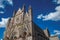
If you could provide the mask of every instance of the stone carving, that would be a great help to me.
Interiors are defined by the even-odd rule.
[[[22,9],[21,10],[20,7],[18,11],[14,11],[13,13],[13,17],[9,19],[6,29],[4,36],[4,40],[39,40],[37,39],[42,40],[49,40],[49,38],[45,36],[45,35],[42,29],[41,29],[34,23],[32,19],[33,19],[32,14],[32,9],[30,5],[28,11],[29,12],[25,12],[25,6],[24,4]],[[38,36],[38,34],[39,34],[39,35]]]

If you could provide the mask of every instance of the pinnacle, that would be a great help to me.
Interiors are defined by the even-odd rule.
[[[20,7],[18,11],[21,11],[21,9]]]

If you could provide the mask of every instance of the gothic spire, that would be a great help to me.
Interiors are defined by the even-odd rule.
[[[29,18],[30,16],[32,20],[32,9],[31,5],[29,5],[28,14],[29,12]]]
[[[22,8],[22,11],[25,12],[25,3]]]
[[[28,11],[30,15],[32,13],[32,9],[31,5],[29,5],[29,8]]]
[[[32,9],[31,5],[29,5],[29,9]]]

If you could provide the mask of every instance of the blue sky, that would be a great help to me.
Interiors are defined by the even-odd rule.
[[[60,36],[60,0],[0,0],[0,39],[4,38],[3,37],[3,34],[5,30],[5,29],[8,19],[12,17],[14,9],[15,10],[17,11],[20,7],[21,9],[24,3],[26,6],[26,11],[28,11],[29,4],[30,6],[31,4],[33,11],[33,20],[38,26],[44,30],[45,28],[46,30],[46,26],[49,30],[51,35],[56,35]]]

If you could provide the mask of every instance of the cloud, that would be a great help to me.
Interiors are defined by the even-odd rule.
[[[0,0],[0,8],[4,8],[3,1],[4,0]]]
[[[3,40],[2,38],[1,40]]]
[[[53,0],[53,2],[57,2],[55,3],[60,4],[60,0]]]
[[[43,14],[38,15],[38,17],[37,17],[38,19],[42,19],[43,21],[46,21],[46,20],[52,20],[52,21],[60,21],[60,5],[55,8],[56,11],[55,12],[51,12],[48,14],[47,15],[43,15]],[[57,1],[57,3],[60,3],[60,0]],[[58,1],[59,1],[59,2]]]
[[[53,32],[55,33],[50,35],[52,36],[56,36],[54,35],[60,36],[60,31],[58,30],[54,30]]]
[[[11,0],[6,0],[6,1],[8,4],[13,5],[13,1]]]
[[[60,11],[56,11],[56,12],[49,13],[48,15],[43,16],[43,14],[37,16],[39,17],[36,18],[41,19],[41,17],[43,21],[50,20],[55,21],[59,21],[60,19]]]
[[[43,14],[40,14],[40,16],[39,14],[37,18],[40,19],[43,17]]]
[[[7,23],[9,18],[2,18],[2,21],[0,21],[0,29],[2,27],[6,27]]]
[[[4,10],[4,5],[1,5],[0,3],[0,8],[3,8]]]
[[[60,0],[58,0],[57,4],[60,4]]]
[[[54,30],[55,35],[60,35],[60,31],[58,30]]]
[[[51,34],[51,36],[56,36],[53,34]]]
[[[5,13],[3,12],[5,11],[0,11],[1,14]]]
[[[6,7],[4,6],[8,6],[6,4],[13,6],[13,1],[11,0],[0,0],[0,8],[4,9]]]

